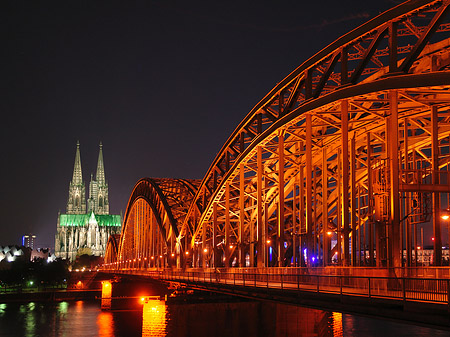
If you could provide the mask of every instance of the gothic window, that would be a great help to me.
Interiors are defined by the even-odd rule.
[[[99,199],[99,207],[103,207],[103,197],[100,196]]]

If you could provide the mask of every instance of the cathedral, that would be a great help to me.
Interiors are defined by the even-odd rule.
[[[89,188],[89,197],[86,202],[86,194],[85,185],[82,176],[80,149],[79,141],[77,143],[75,161],[72,180],[69,186],[69,194],[67,203],[66,214],[58,214],[57,225],[57,232],[55,238],[55,255],[60,258],[67,259],[74,261],[77,255],[81,255],[85,254],[99,256],[104,256],[107,243],[109,236],[113,234],[120,234],[121,230],[121,216],[109,214],[108,187],[105,177],[102,148],[102,144],[100,144],[96,175],[95,180],[91,173]]]

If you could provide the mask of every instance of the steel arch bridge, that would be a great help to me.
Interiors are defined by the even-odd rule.
[[[247,115],[228,138],[201,181],[173,179],[142,179],[134,187],[127,206],[120,242],[114,247],[109,244],[105,263],[121,267],[184,266],[197,267],[215,267],[326,266],[330,265],[391,267],[412,266],[416,260],[418,243],[417,224],[432,226],[434,235],[434,264],[441,265],[443,233],[440,222],[441,209],[448,207],[450,188],[449,170],[450,148],[450,1],[415,0],[406,2],[378,16],[338,39],[302,64],[273,88]]]

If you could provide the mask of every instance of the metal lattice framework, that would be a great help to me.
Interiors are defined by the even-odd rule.
[[[194,180],[144,178],[137,182],[130,196],[125,215],[117,256],[119,261],[147,261],[146,264],[150,263],[161,265],[160,256],[166,258],[169,253],[174,251],[181,227],[187,213],[189,205],[191,204],[200,181]]]
[[[141,257],[141,246],[151,243],[139,233],[149,232],[142,224],[158,229],[166,250],[177,257],[178,262],[198,267],[237,266],[329,265],[333,262],[344,265],[371,265],[395,267],[412,264],[417,244],[417,224],[431,221],[433,227],[436,265],[440,263],[442,242],[439,215],[440,209],[449,202],[450,104],[450,44],[449,1],[430,1],[419,0],[406,2],[382,14],[337,40],[305,62],[284,79],[257,104],[238,126],[221,149],[201,182],[195,182],[191,191],[181,188],[181,195],[176,197],[160,186],[172,183],[179,187],[179,180],[142,179],[135,187],[128,203],[118,260],[125,261]],[[168,199],[180,201],[181,216]],[[151,213],[158,227],[147,220],[137,220]],[[145,243],[138,243],[136,237],[143,239]],[[405,249],[406,255],[404,263],[402,253]]]

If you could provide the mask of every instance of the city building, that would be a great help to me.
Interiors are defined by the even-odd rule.
[[[79,142],[77,142],[75,161],[72,179],[69,185],[69,194],[67,204],[66,213],[58,215],[57,224],[57,231],[55,237],[55,255],[60,258],[67,259],[74,261],[77,255],[81,255],[85,254],[99,256],[104,256],[106,245],[111,234],[119,234],[121,231],[121,216],[117,215],[109,214],[109,205],[108,186],[105,176],[103,156],[101,142],[100,146],[96,173],[95,178],[91,175],[89,186],[89,196],[86,201],[86,190],[82,175],[80,148]]]
[[[35,248],[36,236],[32,234],[27,234],[22,237],[22,246],[32,248],[30,249],[34,249]]]

